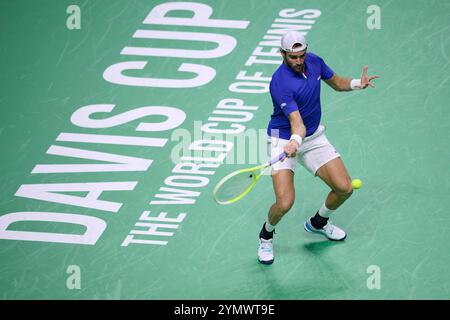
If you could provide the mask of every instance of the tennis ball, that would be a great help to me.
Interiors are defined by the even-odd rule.
[[[352,187],[353,189],[357,189],[361,188],[362,184],[362,181],[359,179],[353,179],[352,182]]]

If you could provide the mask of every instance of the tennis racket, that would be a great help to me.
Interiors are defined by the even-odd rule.
[[[223,178],[218,182],[213,191],[214,200],[219,204],[226,205],[234,203],[238,201],[248,194],[260,178],[264,169],[272,165],[285,158],[287,154],[283,152],[266,163],[255,167],[234,171]]]

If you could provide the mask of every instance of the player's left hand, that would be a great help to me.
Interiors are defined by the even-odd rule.
[[[370,82],[374,79],[379,78],[379,76],[368,76],[367,73],[368,66],[364,66],[363,69],[363,73],[361,79],[361,88],[364,89],[370,86],[373,88],[375,88],[375,85],[374,85]]]

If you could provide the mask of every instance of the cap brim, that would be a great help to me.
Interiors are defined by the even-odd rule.
[[[302,46],[294,48],[295,49],[288,49],[282,48],[284,51],[289,52],[299,52],[303,51],[307,49],[307,45],[302,45]]]

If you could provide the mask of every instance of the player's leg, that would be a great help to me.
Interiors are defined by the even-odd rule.
[[[277,170],[272,173],[272,179],[275,196],[275,201],[272,205],[269,210],[267,221],[263,225],[259,235],[258,260],[264,264],[270,264],[274,261],[273,244],[273,236],[275,227],[277,224],[293,205],[295,197],[294,183],[293,182],[294,172],[289,169],[284,169],[282,170]]]
[[[346,236],[345,232],[341,229],[333,225],[328,221],[329,215],[341,205],[351,195],[352,191],[351,183],[349,175],[338,153],[325,136],[323,126],[319,126],[318,130],[310,137],[306,138],[300,149],[300,153],[299,162],[309,171],[314,175],[319,177],[329,186],[331,190],[327,197],[325,202],[316,214],[305,222],[304,226],[306,231],[319,233],[332,240],[343,240]]]
[[[293,171],[288,169],[275,171],[272,175],[272,179],[276,200],[274,204],[270,208],[268,216],[269,223],[274,227],[290,209],[294,203],[295,197],[295,191],[293,179],[294,175]]]
[[[332,189],[326,198],[325,205],[329,210],[335,210],[345,202],[351,195],[353,191],[350,177],[346,168],[341,158],[336,158],[327,163],[318,170],[316,174],[318,176]]]
[[[346,168],[341,158],[339,157],[328,162],[318,169],[316,173],[331,189],[322,207],[317,211],[315,215],[305,222],[304,226],[306,230],[320,233],[332,240],[344,240],[346,237],[346,233],[341,229],[328,221],[331,214],[338,208],[351,196],[352,192],[351,180]]]
[[[274,261],[273,248],[273,237],[275,226],[289,210],[294,203],[295,193],[293,180],[296,164],[295,158],[286,158],[285,160],[277,163],[272,166],[272,180],[275,197],[275,201],[271,206],[268,213],[267,218],[263,225],[259,235],[259,239],[258,258],[261,263],[270,264]],[[283,151],[284,145],[289,142],[288,140],[276,138],[272,138],[269,140],[270,144],[270,157],[272,158],[279,154]]]

